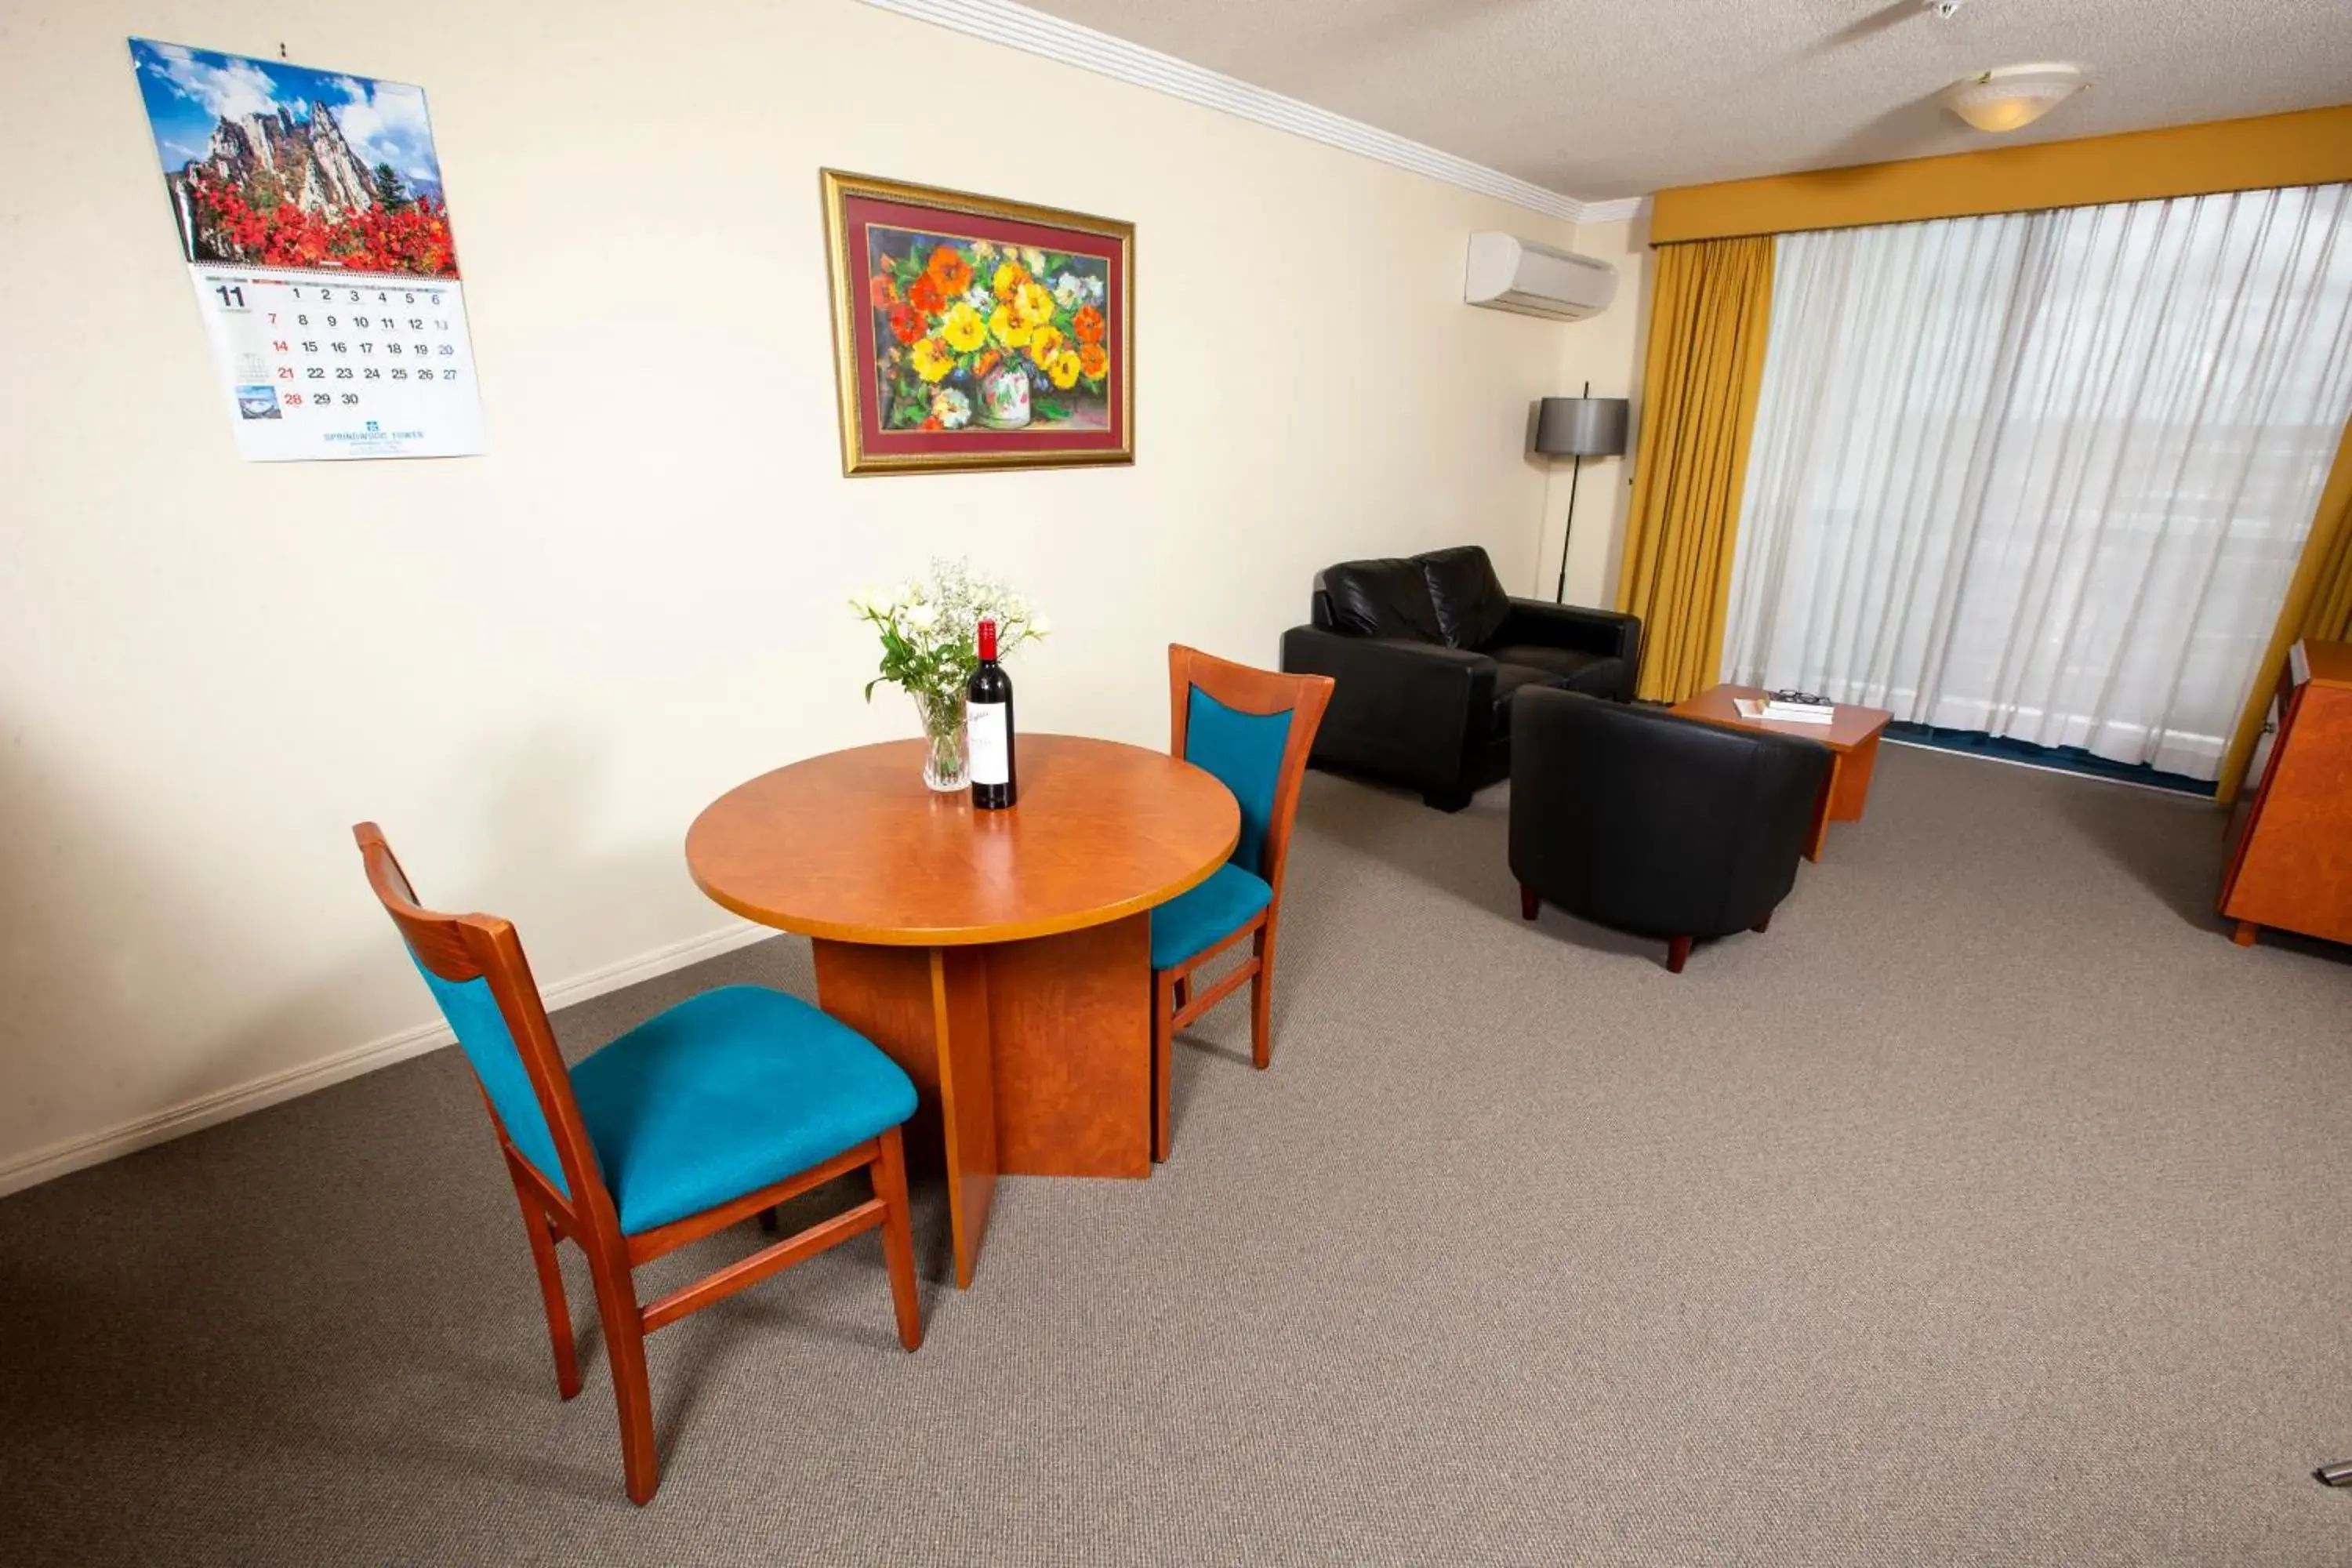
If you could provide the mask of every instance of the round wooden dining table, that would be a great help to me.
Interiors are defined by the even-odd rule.
[[[1150,1175],[1150,910],[1206,879],[1234,851],[1241,824],[1234,795],[1205,771],[1157,751],[1084,737],[1024,733],[1018,742],[1018,805],[1005,811],[974,810],[968,792],[935,793],[921,779],[924,742],[908,739],[822,755],[765,773],[731,790],[700,813],[686,837],[689,871],[709,898],[746,919],[813,938],[820,1006],[871,1039],[907,1069],[920,1095],[908,1152],[944,1159],[958,1286],[971,1283],[999,1173],[1134,1177]]]

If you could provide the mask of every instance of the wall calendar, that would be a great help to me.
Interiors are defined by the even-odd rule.
[[[480,404],[454,241],[421,89],[136,38],[129,42],[183,252],[206,329],[215,374],[243,458],[260,461],[469,455],[483,451]]]

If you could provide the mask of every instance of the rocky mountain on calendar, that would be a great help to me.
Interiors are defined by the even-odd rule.
[[[457,264],[422,91],[413,87],[133,39],[131,50],[184,257],[193,266],[457,278]]]
[[[331,109],[313,100],[304,119],[282,105],[269,111],[218,119],[205,155],[166,177],[190,261],[281,261],[298,265],[328,263],[338,235],[377,212],[393,213],[411,205],[411,193],[388,166],[372,172],[347,139]],[[400,270],[448,270],[445,268],[394,264]]]
[[[357,211],[374,205],[378,196],[368,170],[352,149],[331,109],[314,100],[307,119],[298,121],[289,109],[217,121],[205,158],[190,163],[182,174],[238,186],[255,206],[268,208],[288,200],[304,211]]]

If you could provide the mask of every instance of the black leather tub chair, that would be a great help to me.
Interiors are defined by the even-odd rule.
[[[1805,739],[1730,730],[1651,708],[1623,706],[1566,691],[1535,689],[1517,693],[1514,713],[1508,857],[1526,919],[1534,920],[1542,900],[1597,923],[1668,942],[1668,970],[1680,973],[1694,941],[1766,928],[1776,907],[1790,891],[1832,760],[1828,747]]]

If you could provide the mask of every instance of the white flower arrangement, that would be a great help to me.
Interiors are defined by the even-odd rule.
[[[934,560],[929,582],[905,583],[886,590],[862,589],[848,601],[855,614],[877,628],[884,649],[878,674],[865,689],[869,701],[876,685],[897,684],[921,701],[961,697],[976,665],[975,629],[982,618],[996,621],[1000,660],[1030,640],[1050,635],[1048,618],[1033,611],[1023,597],[1000,581],[972,574],[964,562]]]

